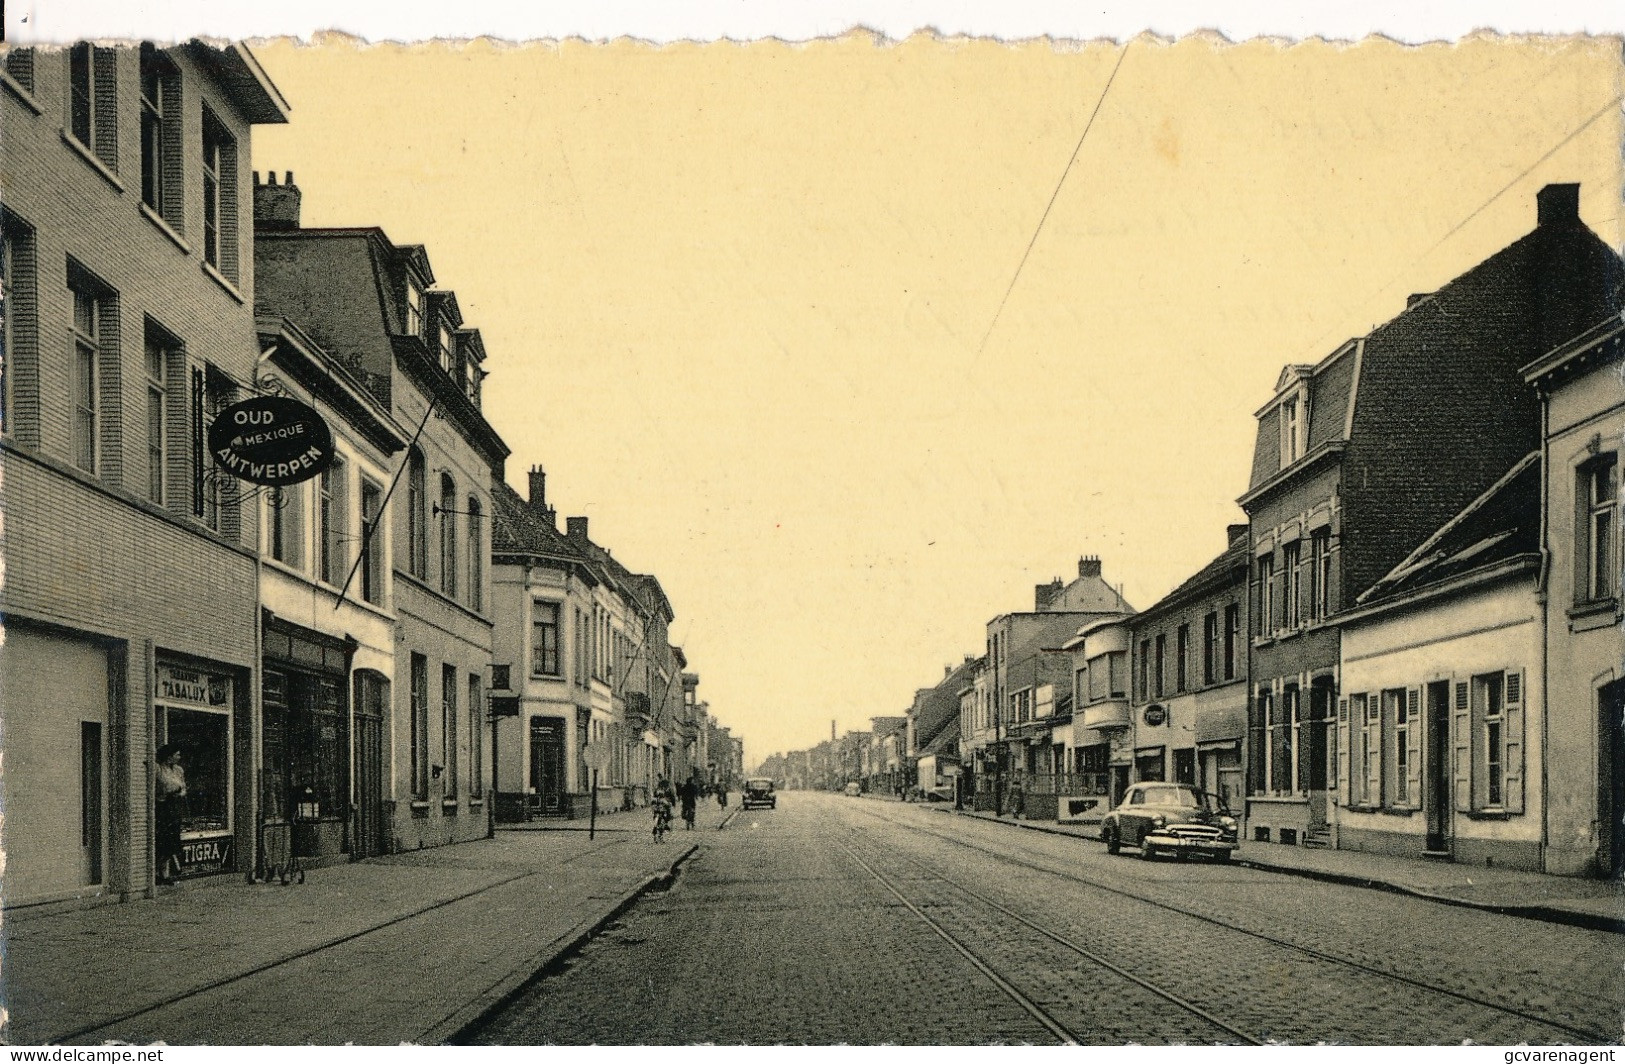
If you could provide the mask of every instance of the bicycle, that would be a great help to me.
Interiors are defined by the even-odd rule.
[[[672,818],[669,804],[658,800],[654,804],[654,823],[651,831],[655,842],[662,842],[665,834],[670,830]]]

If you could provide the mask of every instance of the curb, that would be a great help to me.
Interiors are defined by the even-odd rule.
[[[420,1035],[416,1043],[424,1045],[454,1044],[456,1039],[476,1031],[490,1016],[510,1002],[565,958],[578,951],[607,926],[653,889],[674,880],[680,868],[700,847],[694,842],[672,860],[666,871],[651,874],[617,897],[608,909],[595,916],[589,916],[570,931],[555,939],[472,999],[464,1003]]]
[[[1613,918],[1597,914],[1573,911],[1546,905],[1527,905],[1505,904],[1453,897],[1375,878],[1297,866],[1281,865],[1237,855],[1232,858],[1233,865],[1255,870],[1398,894],[1436,903],[1616,934],[1625,934],[1625,918]],[[1097,841],[1087,836],[1031,823],[976,816],[951,809],[942,811],[1017,828],[1088,841]]]
[[[735,806],[724,818],[715,829],[720,831],[726,828],[731,822],[742,810],[743,806]]]

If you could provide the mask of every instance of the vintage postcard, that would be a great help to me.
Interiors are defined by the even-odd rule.
[[[1620,38],[1473,34],[1449,42],[1229,40],[1215,33],[1020,40],[859,30],[806,41],[257,39],[10,36],[0,74],[0,515],[0,815],[4,1038],[11,1046],[128,1044],[128,1061],[195,1045],[1610,1046],[1621,1038],[1625,769],[1619,458],[1624,432]]]

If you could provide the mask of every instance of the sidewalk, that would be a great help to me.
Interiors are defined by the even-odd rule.
[[[208,889],[167,891],[157,899],[74,910],[5,912],[3,982],[9,1044],[130,1042],[184,1044],[360,1044],[437,1043],[450,1037],[648,891],[668,879],[725,814],[713,805],[700,809],[697,832],[677,831],[660,845],[633,828],[645,819],[623,813],[624,827],[589,842],[586,831],[501,831],[492,839],[384,857],[310,872],[304,885],[225,884]]]
[[[1618,884],[1597,880],[1554,876],[1524,871],[1323,849],[1243,841],[1233,857],[1234,863],[1257,869],[1358,886],[1395,891],[1438,902],[1618,933],[1625,933],[1625,890]],[[987,812],[960,811],[958,815],[969,816],[1030,830],[1097,840],[1097,828],[1047,822],[1017,821]],[[950,805],[928,805],[923,807],[954,814]]]

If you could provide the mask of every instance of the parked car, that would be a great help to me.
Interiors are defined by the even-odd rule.
[[[741,803],[745,809],[763,806],[776,809],[776,797],[773,780],[769,778],[751,778],[744,781]]]
[[[846,796],[861,796],[861,787],[859,783],[855,781],[846,784],[844,791]]]
[[[1207,855],[1220,862],[1228,861],[1237,844],[1238,825],[1221,798],[1186,784],[1159,782],[1143,782],[1130,786],[1119,806],[1107,814],[1102,823],[1101,836],[1109,853],[1117,854],[1124,845],[1139,847],[1141,858],[1150,859],[1162,852],[1172,853],[1182,859],[1192,853]]]

